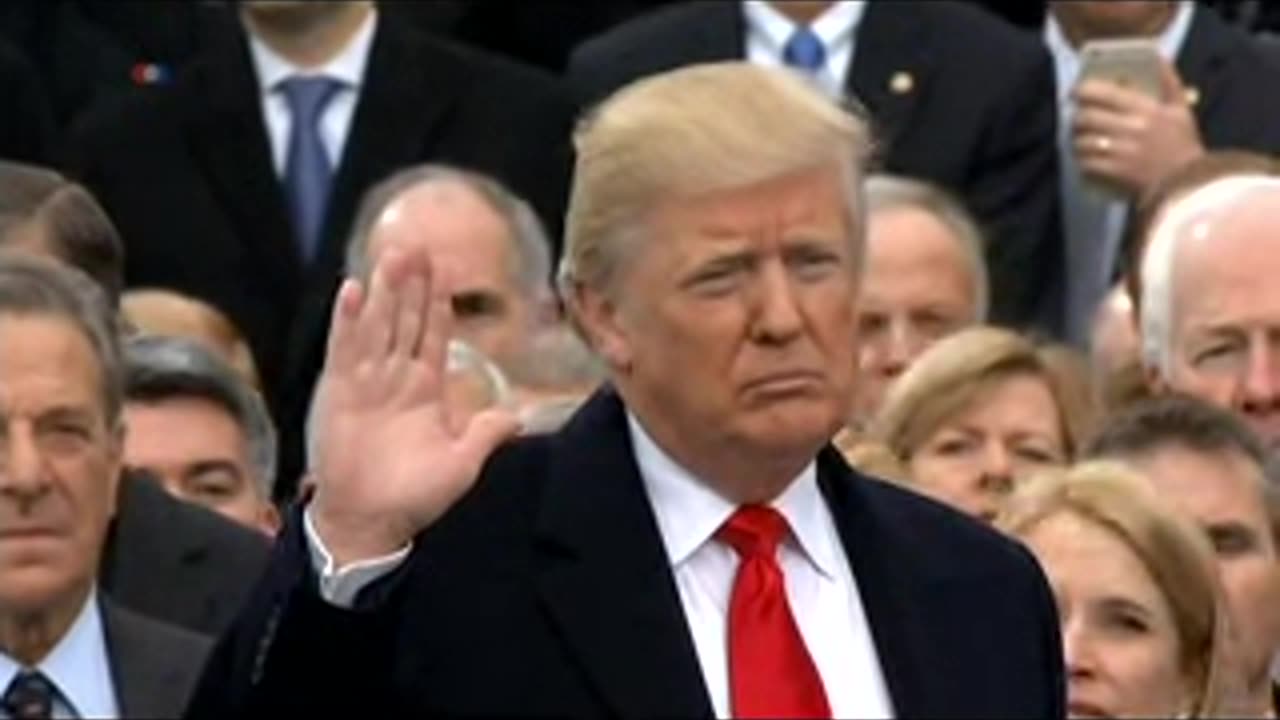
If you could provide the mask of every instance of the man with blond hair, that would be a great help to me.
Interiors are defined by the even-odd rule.
[[[311,713],[683,717],[1063,716],[1062,653],[1052,598],[1034,560],[1015,543],[933,502],[851,471],[827,442],[848,413],[856,351],[855,310],[864,235],[861,185],[869,141],[865,124],[786,71],[727,62],[685,69],[630,85],[598,109],[579,131],[563,283],[576,326],[608,366],[610,379],[558,433],[508,440],[518,428],[509,411],[488,409],[455,428],[443,397],[442,378],[450,323],[448,278],[417,245],[382,254],[367,284],[348,280],[337,298],[317,423],[314,497],[290,517],[268,575],[212,662],[189,714],[200,717]]]

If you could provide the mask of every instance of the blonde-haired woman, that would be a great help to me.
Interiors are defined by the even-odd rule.
[[[1045,570],[1058,602],[1068,683],[1068,710],[1071,717],[1214,717],[1226,715],[1227,687],[1225,616],[1208,542],[1195,527],[1160,501],[1143,478],[1121,465],[1095,462],[1037,475],[1012,495],[996,525],[1025,543]]]
[[[864,441],[884,447],[901,465],[910,487],[990,522],[1016,480],[1034,471],[1069,463],[1089,431],[1093,418],[1092,394],[1082,365],[1064,361],[1064,350],[1037,345],[1014,332],[991,327],[978,327],[960,331],[931,346],[891,388]]]

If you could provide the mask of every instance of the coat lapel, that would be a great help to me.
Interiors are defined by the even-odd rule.
[[[256,74],[251,61],[243,30],[236,26],[210,56],[208,63],[197,67],[192,100],[184,105],[186,112],[183,120],[195,162],[201,166],[220,207],[228,213],[236,240],[243,243],[245,252],[251,259],[248,265],[260,270],[264,276],[274,278],[280,302],[289,303],[296,295],[301,279],[301,267],[282,188],[272,165],[269,144],[263,119]]]
[[[100,599],[104,633],[121,717],[173,717],[183,709],[190,686],[190,679],[177,664],[192,663],[198,668],[203,659],[198,657],[177,658],[169,657],[152,647],[154,638],[149,635],[147,621],[116,606],[108,600]],[[184,671],[189,676],[194,668],[187,667]]]
[[[891,156],[894,143],[908,124],[927,85],[932,63],[927,49],[930,45],[926,37],[928,29],[921,24],[919,13],[915,12],[911,2],[868,2],[857,33],[852,66],[847,75],[847,89],[857,101],[867,109],[873,121],[881,159]]]
[[[538,520],[539,592],[548,614],[595,687],[613,712],[626,717],[706,717],[712,714],[710,701],[655,519],[645,494],[628,437],[623,404],[610,390],[599,392],[556,439],[550,469],[551,482]]]
[[[852,473],[836,451],[828,446],[818,456],[818,478],[853,571],[875,645],[882,672],[898,717],[935,717],[953,714],[956,707],[964,707],[964,698],[951,697],[947,684],[938,682],[938,658],[930,656],[936,643],[930,637],[929,627],[939,616],[938,609],[929,606],[930,598],[945,597],[909,559],[894,556],[893,549],[908,546],[896,540],[901,528],[889,527],[870,501],[863,486],[868,481]]]

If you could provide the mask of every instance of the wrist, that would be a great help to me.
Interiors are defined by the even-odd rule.
[[[410,542],[411,538],[396,530],[399,524],[376,518],[356,518],[347,513],[338,513],[324,507],[322,503],[318,501],[312,503],[310,510],[312,527],[328,555],[334,569],[340,569],[357,562],[384,557],[402,549]]]

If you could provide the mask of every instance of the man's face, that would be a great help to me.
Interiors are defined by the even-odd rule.
[[[1172,361],[1164,380],[1170,388],[1198,397],[1239,414],[1273,450],[1280,449],[1280,281],[1280,253],[1271,238],[1280,237],[1280,220],[1268,209],[1256,204],[1195,228],[1180,242],[1173,280]]]
[[[737,189],[660,203],[651,216],[643,242],[620,273],[605,310],[586,318],[601,352],[617,370],[616,381],[628,403],[659,442],[690,452],[729,452],[771,457],[815,451],[844,421],[852,388],[854,364],[856,272],[842,186],[835,171],[810,171]]]
[[[69,322],[43,315],[0,315],[0,436],[0,608],[7,612],[31,613],[68,598],[70,594],[86,591],[94,579],[108,523],[114,512],[120,461],[119,435],[110,425],[103,406],[102,379],[91,343]]]
[[[278,520],[275,511],[260,492],[249,454],[249,444],[243,431],[231,414],[214,402],[199,397],[175,397],[156,401],[127,403],[125,410],[126,431],[124,456],[126,466],[143,471],[159,481],[169,493],[181,499],[202,505],[244,525],[274,534]]]
[[[861,420],[869,420],[876,413],[888,386],[933,342],[976,321],[974,281],[968,262],[954,233],[932,215],[918,208],[902,207],[877,212],[869,217],[866,265],[858,315],[859,331],[858,378],[855,414]]]
[[[1171,445],[1128,460],[1153,483],[1160,494],[1193,519],[1206,531],[1213,546],[1247,680],[1252,684],[1266,679],[1272,657],[1280,646],[1280,562],[1261,489],[1262,469],[1238,453],[1203,453],[1179,446]]]
[[[1160,33],[1177,8],[1177,4],[1166,0],[1057,0],[1051,4],[1052,12],[1062,20],[1082,29],[1089,38],[1125,37],[1130,36],[1151,36]]]
[[[370,236],[370,267],[387,247],[425,246],[435,267],[451,288],[454,314],[454,335],[503,367],[526,350],[531,336],[537,310],[530,305],[516,277],[517,258],[506,226],[502,219],[469,189],[454,183],[438,183],[409,191],[390,207]]]

